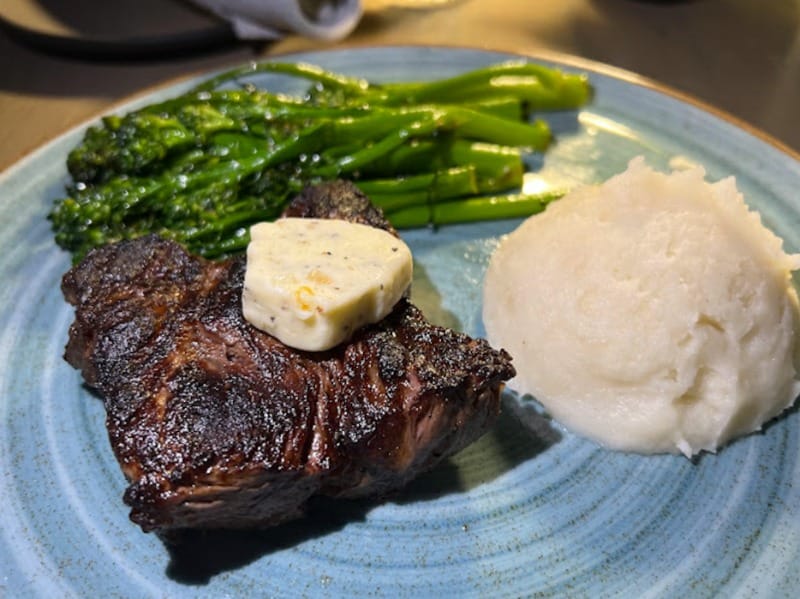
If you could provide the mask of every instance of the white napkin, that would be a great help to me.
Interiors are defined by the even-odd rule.
[[[343,39],[355,28],[362,15],[362,8],[360,0],[191,0],[196,4],[201,6],[231,23],[235,33],[240,39],[257,40],[278,39],[290,33],[295,33],[308,37],[331,41]]]

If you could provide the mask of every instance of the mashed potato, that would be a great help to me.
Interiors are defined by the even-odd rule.
[[[714,451],[730,439],[756,430],[791,405],[800,390],[795,364],[798,299],[790,281],[791,271],[800,267],[800,257],[783,252],[781,240],[763,226],[757,213],[748,210],[732,178],[711,184],[704,181],[704,170],[697,168],[668,175],[652,171],[639,157],[631,162],[627,171],[600,185],[576,190],[527,221],[502,241],[491,260],[485,280],[483,317],[490,342],[511,352],[519,375],[509,383],[518,392],[532,394],[561,424],[610,448],[647,453]]]

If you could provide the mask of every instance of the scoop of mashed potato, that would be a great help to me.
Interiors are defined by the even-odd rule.
[[[791,283],[791,271],[800,267],[800,256],[785,254],[781,240],[762,225],[759,215],[747,208],[733,178],[707,184],[701,167],[665,175],[649,168],[640,157],[630,163],[627,171],[600,185],[577,189],[529,220],[501,241],[490,262],[485,280],[483,316],[489,342],[512,353],[518,373],[509,386],[518,392],[532,394],[563,426],[611,448],[645,453],[713,451],[735,437],[755,431],[792,404],[800,389],[795,366],[798,324],[798,297]]]

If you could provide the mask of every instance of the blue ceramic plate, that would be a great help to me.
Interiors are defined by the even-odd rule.
[[[0,176],[0,346],[3,358],[0,368],[0,595],[53,597],[414,596],[493,597],[718,596],[794,596],[800,586],[800,416],[796,408],[758,433],[694,462],[675,456],[645,457],[607,451],[558,427],[527,404],[506,397],[504,416],[485,437],[386,503],[321,503],[307,519],[262,533],[200,535],[181,550],[172,550],[129,522],[121,497],[125,484],[105,436],[102,404],[82,387],[79,375],[60,359],[72,313],[60,296],[59,281],[70,259],[54,245],[45,215],[65,183],[64,157],[83,132],[77,129],[47,145]],[[586,64],[597,96],[586,110],[551,115],[558,144],[532,163],[531,187],[572,185],[600,181],[624,169],[629,159],[642,153],[655,168],[696,162],[706,167],[710,180],[733,174],[751,205],[763,212],[764,222],[786,240],[789,251],[800,250],[800,163],[795,157],[721,116],[636,79],[601,66]],[[519,223],[507,221],[407,233],[417,261],[417,300],[434,319],[481,335],[480,286],[487,259],[498,237]],[[440,77],[509,58],[506,54],[442,48],[377,48],[289,56],[376,80]],[[122,110],[177,94],[193,82],[184,82],[126,104]],[[294,84],[261,76],[258,81],[295,92]]]

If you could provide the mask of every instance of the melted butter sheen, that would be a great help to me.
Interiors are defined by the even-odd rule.
[[[307,351],[323,351],[348,340],[359,327],[379,321],[388,315],[409,287],[412,277],[412,254],[404,242],[388,232],[364,225],[328,219],[285,218],[272,222],[259,223],[251,228],[251,241],[248,247],[242,303],[244,317],[253,325],[277,338],[288,346]]]

